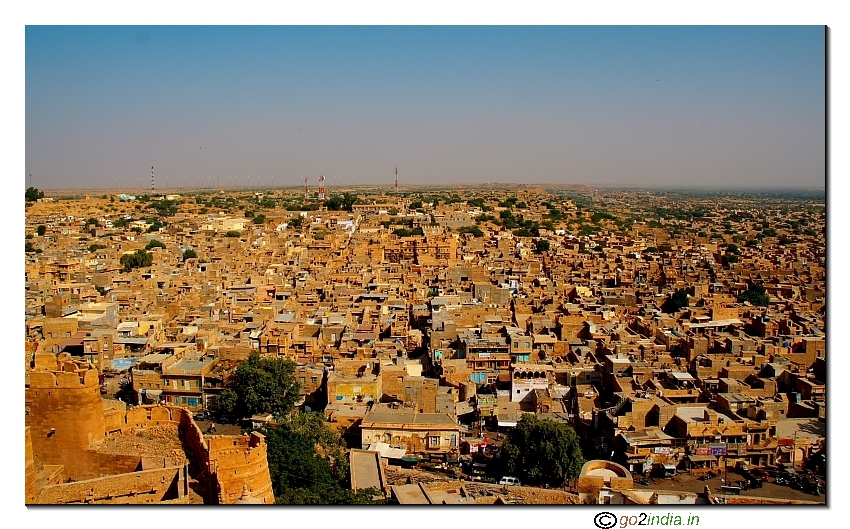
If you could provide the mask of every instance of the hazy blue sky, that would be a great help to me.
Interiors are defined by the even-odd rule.
[[[150,186],[150,165],[156,165],[157,186],[227,184],[234,175],[243,183],[299,186],[306,175],[315,187],[318,174],[325,174],[328,184],[391,183],[398,164],[401,184],[481,182],[485,181],[657,185],[824,187],[825,183],[825,50],[823,27],[602,27],[598,26],[514,27],[233,27],[29,26],[26,30],[26,171],[39,188]]]

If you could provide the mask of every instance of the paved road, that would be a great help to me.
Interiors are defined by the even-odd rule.
[[[720,495],[720,487],[723,486],[722,476],[701,482],[697,477],[683,474],[677,476],[678,481],[671,479],[656,479],[654,483],[651,479],[648,486],[635,483],[635,488],[640,489],[695,492],[702,493],[706,485],[710,487],[713,495]],[[772,482],[765,482],[762,488],[743,490],[741,496],[764,497],[783,499],[821,502],[825,502],[825,495],[816,496],[781,485],[777,485]],[[732,485],[743,478],[734,472],[728,472],[728,479]]]

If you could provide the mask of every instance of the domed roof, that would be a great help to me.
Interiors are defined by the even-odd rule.
[[[251,496],[247,484],[244,483],[241,496],[233,503],[236,504],[264,504],[264,500]]]

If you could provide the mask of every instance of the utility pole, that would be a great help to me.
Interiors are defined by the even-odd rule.
[[[798,430],[795,430],[793,440],[792,453],[791,455],[792,469],[796,470],[796,441]]]

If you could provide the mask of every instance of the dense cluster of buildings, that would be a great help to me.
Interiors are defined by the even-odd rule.
[[[486,189],[441,193],[432,189],[398,196],[361,194],[351,211],[285,207],[288,194],[226,193],[182,197],[176,212],[156,222],[148,203],[105,197],[32,204],[27,211],[26,316],[28,384],[73,365],[126,378],[132,405],[217,412],[219,396],[239,363],[252,352],[287,357],[296,363],[302,409],[323,410],[331,423],[345,429],[355,448],[381,452],[388,458],[457,463],[460,456],[484,452],[491,441],[483,432],[510,429],[527,413],[571,424],[601,458],[637,474],[664,467],[694,474],[732,465],[799,465],[825,449],[824,431],[810,426],[825,418],[825,254],[823,201],[750,198],[677,199],[649,192],[565,193],[528,188]],[[28,393],[28,435],[37,438],[46,426]],[[127,268],[121,258],[141,250],[153,255],[149,266]],[[36,463],[46,464],[45,443],[32,441]],[[223,501],[234,501],[242,487],[234,483]],[[764,294],[763,303],[748,302],[747,291]],[[675,293],[686,292],[685,303],[671,306]]]

